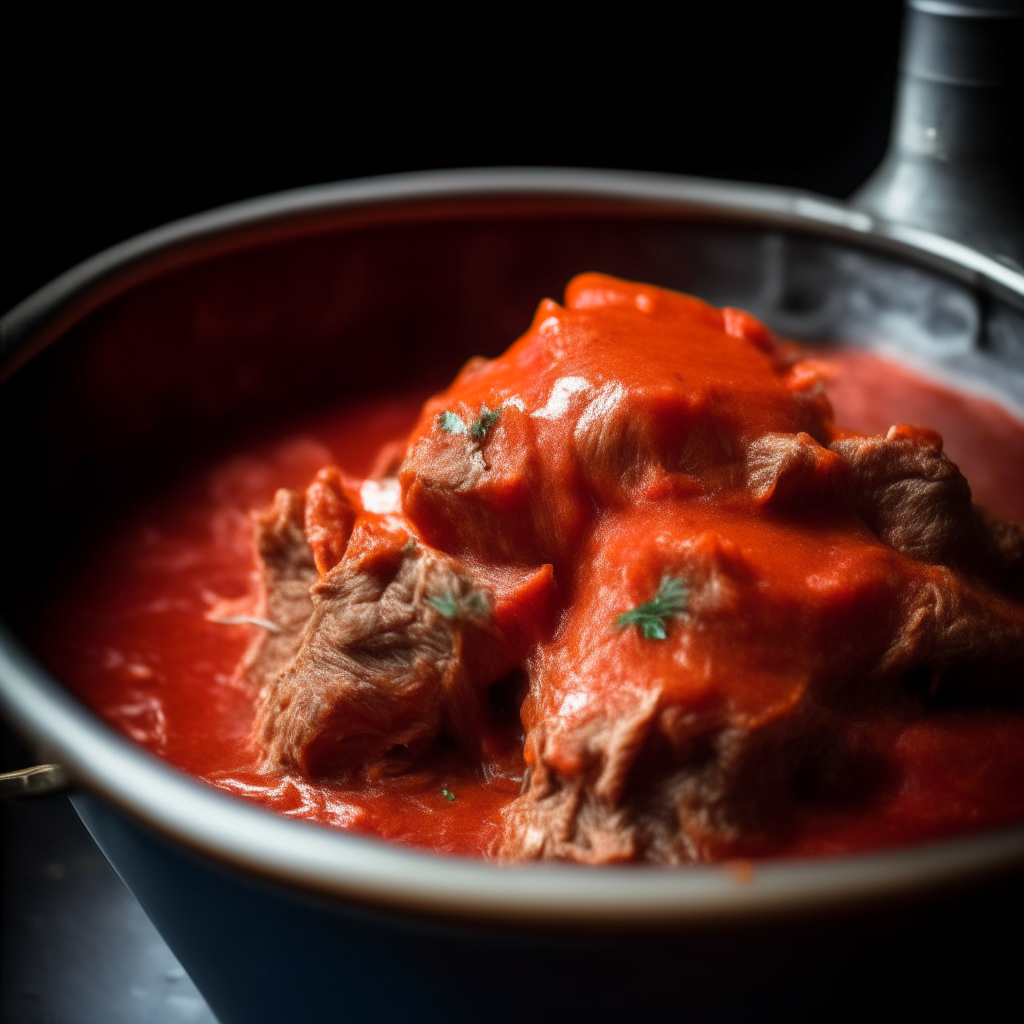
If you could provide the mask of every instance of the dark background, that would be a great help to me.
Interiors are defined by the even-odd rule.
[[[492,165],[567,165],[651,170],[782,184],[844,197],[875,167],[886,144],[902,11],[900,0],[860,0],[855,4],[789,2],[676,4],[667,22],[641,6],[586,10],[560,21],[493,8],[488,25],[426,23],[399,31],[397,12],[390,23],[318,22],[278,9],[273,30],[211,33],[202,23],[183,33],[181,24],[134,34],[124,26],[70,28],[55,12],[31,25],[18,23],[8,4],[2,54],[4,115],[2,309],[6,310],[57,274],[110,244],[175,218],[262,193],[350,177],[420,169]]]

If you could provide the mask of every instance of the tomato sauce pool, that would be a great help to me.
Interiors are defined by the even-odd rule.
[[[255,697],[235,672],[251,638],[251,626],[210,621],[211,612],[246,598],[254,585],[250,511],[268,505],[279,487],[304,488],[322,466],[335,463],[354,476],[366,476],[387,446],[404,439],[417,420],[426,393],[409,393],[359,402],[282,427],[272,442],[263,433],[239,442],[231,454],[169,482],[88,540],[62,574],[61,586],[33,616],[28,632],[46,663],[81,699],[111,725],[161,758],[208,783],[280,813],[443,853],[485,856],[498,831],[500,809],[519,793],[523,765],[517,751],[489,778],[454,751],[443,751],[418,770],[357,788],[310,781],[298,774],[261,768],[251,740]],[[774,852],[781,856],[849,853],[964,833],[1024,819],[1024,716],[968,707],[897,728],[888,740],[895,777],[866,803],[851,807],[811,808]],[[1003,518],[1024,524],[1024,426],[991,402],[960,395],[866,352],[827,350],[818,354],[835,367],[829,388],[838,424],[867,434],[881,433],[898,421],[932,426],[943,435],[947,452],[969,478],[976,501]]]

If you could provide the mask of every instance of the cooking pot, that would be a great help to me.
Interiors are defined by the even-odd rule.
[[[567,170],[476,170],[395,176],[295,191],[223,208],[150,232],[96,256],[31,296],[2,321],[4,532],[2,579],[8,621],[16,624],[18,605],[55,572],[74,537],[68,515],[115,506],[197,450],[247,422],[284,417],[298,409],[450,375],[472,354],[496,355],[527,326],[539,297],[558,296],[570,276],[587,268],[670,287],[750,310],[788,338],[870,346],[1024,416],[1024,281],[1012,232],[990,251],[881,215],[878,183],[860,208],[793,191],[649,174]],[[860,857],[686,868],[586,868],[553,864],[506,867],[412,850],[276,815],[193,780],[114,732],[53,679],[9,625],[0,633],[0,702],[14,725],[73,781],[77,812],[224,1024],[331,1019],[497,1020],[682,1010],[730,1015],[793,999],[823,998],[836,984],[849,986],[849,1006],[874,996],[864,981],[866,943],[886,957],[913,941],[940,955],[971,899],[1001,901],[1020,891],[1024,827]],[[996,886],[985,895],[956,896],[964,884]]]

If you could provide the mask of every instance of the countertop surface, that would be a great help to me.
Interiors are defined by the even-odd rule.
[[[6,1024],[215,1024],[216,1019],[180,964],[96,845],[65,795],[0,805],[2,973],[0,979],[0,1019]],[[33,757],[0,720],[0,772],[33,764]]]
[[[184,970],[90,837],[66,797],[51,797],[41,801],[3,805],[3,916],[2,920],[3,968],[0,1019],[9,1024],[216,1024],[216,1020]]]

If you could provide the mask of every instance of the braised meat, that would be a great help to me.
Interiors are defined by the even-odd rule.
[[[255,739],[266,762],[318,778],[360,780],[409,771],[441,743],[486,769],[497,744],[487,696],[495,684],[520,670],[528,683],[521,711],[526,770],[521,795],[506,806],[495,858],[678,863],[757,853],[806,800],[849,800],[870,778],[872,724],[916,720],[936,701],[1019,701],[1024,693],[1024,534],[972,505],[969,487],[932,430],[896,425],[885,436],[863,437],[836,428],[817,367],[742,311],[715,309],[692,297],[588,273],[569,283],[564,306],[544,300],[529,331],[497,360],[471,360],[448,390],[428,402],[399,462],[389,457],[377,478],[359,482],[326,467],[304,494],[280,491],[273,508],[256,516],[256,552],[265,596],[257,614],[268,621],[242,668],[260,695]]]

